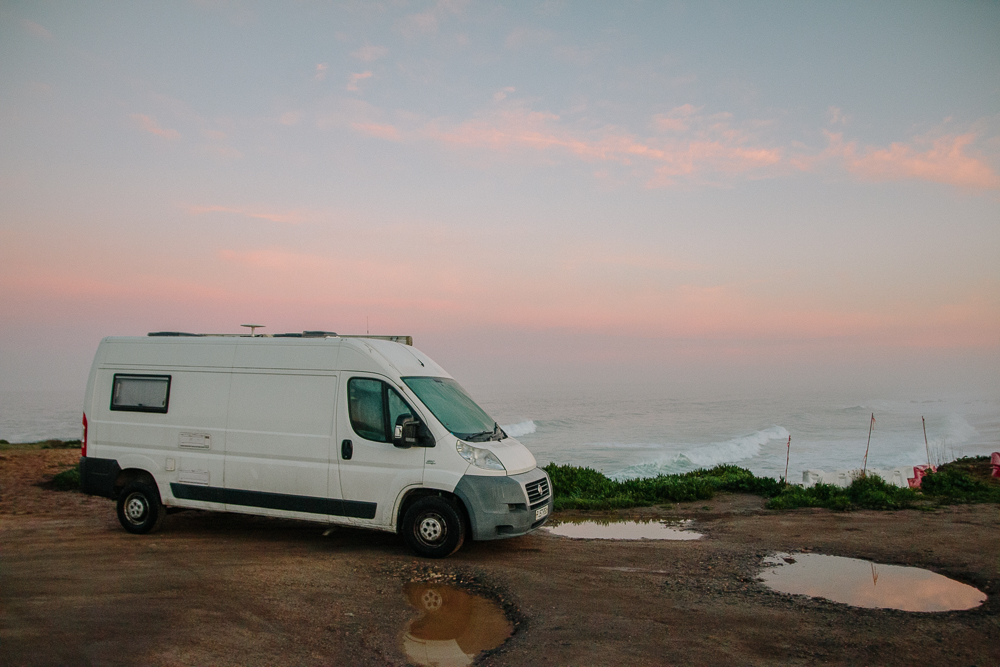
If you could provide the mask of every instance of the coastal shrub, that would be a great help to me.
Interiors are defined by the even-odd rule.
[[[852,505],[861,509],[888,510],[895,510],[910,507],[917,498],[917,494],[909,488],[902,488],[889,484],[883,479],[876,475],[858,477],[846,490]]]
[[[1000,503],[1000,484],[981,481],[960,466],[943,466],[935,473],[930,473],[923,478],[921,484],[921,491],[923,495],[931,497],[939,503]]]
[[[69,449],[78,447],[82,444],[80,440],[71,440],[49,439],[51,440],[42,441],[40,448],[43,449]]]
[[[801,507],[817,507],[840,511],[855,509],[894,510],[911,507],[918,496],[913,490],[894,486],[887,483],[880,477],[872,475],[857,478],[846,488],[825,484],[817,484],[812,487],[789,486],[767,503],[767,509],[791,509]]]
[[[692,471],[681,476],[686,477],[702,477],[711,480],[717,491],[754,494],[769,498],[778,495],[786,485],[783,481],[768,477],[758,477],[748,470],[734,465],[720,465],[711,469]]]
[[[674,475],[660,475],[655,477],[616,481],[593,469],[551,463],[544,468],[552,480],[555,509],[616,509],[709,499],[718,491],[752,493],[767,497],[777,494],[785,484],[777,480],[755,477],[750,471],[734,466],[724,466]]]
[[[612,480],[596,470],[567,465],[561,466],[551,463],[544,468],[552,480],[555,509],[620,509],[674,502],[681,502],[711,498],[716,487],[710,480],[692,477],[662,475],[655,477],[620,481]]]
[[[52,480],[52,485],[55,489],[63,491],[80,490],[80,474],[79,463],[72,468],[66,470],[55,475]]]
[[[552,480],[555,509],[610,510],[709,499],[717,492],[749,493],[769,499],[766,508],[778,510],[813,507],[842,511],[858,509],[895,510],[910,508],[921,500],[939,503],[1000,503],[1000,483],[989,477],[989,463],[985,456],[953,462],[924,477],[920,492],[891,485],[877,475],[858,477],[847,488],[826,484],[805,488],[768,477],[758,477],[746,469],[730,465],[672,475],[615,481],[595,469],[550,463],[544,468]]]
[[[766,506],[769,509],[781,510],[805,507],[820,507],[840,511],[846,511],[852,506],[845,489],[833,485],[821,483],[809,488],[798,486],[787,486],[777,495],[769,500]]]

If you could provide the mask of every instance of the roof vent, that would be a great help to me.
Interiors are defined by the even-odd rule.
[[[146,336],[153,337],[199,337],[203,335],[201,334],[183,332],[162,331],[158,332],[149,332]]]
[[[336,338],[337,334],[335,332],[323,331],[302,331],[302,337],[307,338],[318,338],[331,336]]]

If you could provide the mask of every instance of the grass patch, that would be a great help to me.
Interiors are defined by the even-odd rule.
[[[791,509],[801,507],[819,507],[841,511],[856,509],[893,510],[911,508],[920,497],[913,489],[896,487],[887,483],[880,477],[873,475],[857,478],[846,488],[825,484],[817,484],[812,487],[788,486],[767,502],[768,509]]]
[[[777,510],[812,507],[843,511],[862,509],[893,510],[957,503],[1000,503],[1000,481],[990,477],[989,461],[985,456],[955,461],[940,467],[939,472],[924,476],[921,490],[897,487],[874,475],[857,478],[846,488],[825,484],[805,488],[768,477],[758,477],[746,469],[730,465],[680,474],[621,481],[616,481],[591,468],[551,464],[544,467],[552,480],[555,509],[610,510],[709,499],[717,492],[751,493],[768,499],[767,508]]]
[[[990,477],[989,458],[984,457],[967,457],[940,466],[938,472],[929,474],[922,479],[921,492],[941,504],[980,503],[1000,503],[1000,479]]]
[[[28,450],[51,449],[75,449],[81,447],[81,440],[77,439],[68,440],[52,439],[23,443],[11,443],[6,440],[0,440],[0,450]]]
[[[661,475],[656,477],[619,481],[612,480],[594,469],[550,463],[544,468],[552,480],[555,509],[590,509],[597,510],[620,509],[670,503],[709,499],[720,491],[755,493],[766,496],[777,494],[784,485],[777,480],[757,477],[747,470],[734,466],[718,466],[709,470],[700,470],[678,475]]]
[[[79,463],[73,467],[57,474],[53,478],[51,482],[53,488],[62,491],[71,491],[80,489],[80,472]]]

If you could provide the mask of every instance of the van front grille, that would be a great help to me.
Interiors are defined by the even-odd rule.
[[[525,485],[530,505],[533,505],[549,497],[550,493],[549,484],[547,478],[543,478],[529,483]]]

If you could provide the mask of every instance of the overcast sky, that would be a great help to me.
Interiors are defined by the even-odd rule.
[[[471,385],[495,376],[514,382],[613,374],[701,378],[709,383],[770,377],[820,386],[825,382],[973,382],[997,392],[1000,352],[1000,3],[983,1],[901,2],[54,2],[0,2],[0,389],[81,388],[100,337],[161,331],[232,332],[253,321],[272,333],[307,330],[412,334],[418,346]]]

